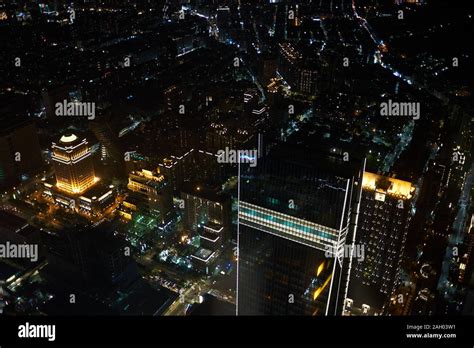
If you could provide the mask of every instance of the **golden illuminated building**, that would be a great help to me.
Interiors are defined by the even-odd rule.
[[[69,134],[61,137],[58,143],[52,143],[52,159],[55,172],[57,188],[62,191],[73,194],[80,194],[93,186],[98,179],[95,176],[91,150],[86,139],[80,138],[73,134]]]
[[[133,216],[133,212],[139,211],[137,205],[133,202],[129,202],[131,201],[124,200],[121,207],[118,211],[119,215],[126,220],[132,220]]]
[[[62,135],[58,142],[53,142],[51,157],[55,173],[56,183],[44,181],[43,186],[42,195],[45,199],[59,207],[85,215],[90,216],[102,216],[115,203],[116,193],[116,189],[113,185],[102,182],[95,175],[92,157],[92,152],[85,138],[80,138],[74,134]]]
[[[380,175],[368,172],[364,172],[363,179],[363,189],[373,191],[381,195],[376,195],[376,199],[380,200],[384,199],[383,197],[387,194],[390,196],[405,200],[412,198],[412,195],[415,189],[413,185],[409,182],[389,177],[385,177]]]

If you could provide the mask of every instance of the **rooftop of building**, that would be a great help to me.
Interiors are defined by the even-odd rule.
[[[25,126],[31,123],[31,121],[25,117],[19,117],[15,115],[10,115],[6,114],[8,115],[2,115],[0,118],[0,123],[2,126],[0,129],[0,136],[5,136],[11,134],[11,132],[15,130]]]
[[[160,286],[154,286],[153,288],[143,280],[139,280],[125,291],[121,292],[120,296],[115,300],[115,305],[121,315],[146,315],[150,316],[157,315],[162,315],[166,310],[176,299],[178,295],[172,291]]]
[[[199,230],[199,234],[202,238],[206,238],[214,242],[219,238],[220,234],[219,232],[206,229],[203,228]]]
[[[137,192],[129,192],[126,198],[124,198],[124,202],[126,202],[136,206],[142,202],[143,200],[143,199],[141,194]]]
[[[72,133],[66,133],[62,135],[61,135],[58,140],[54,141],[53,142],[53,148],[57,147],[70,150],[71,147],[74,147],[80,144],[85,140],[87,140],[82,134]]]
[[[362,179],[363,161],[354,158],[344,161],[344,154],[338,149],[329,149],[319,150],[311,147],[288,144],[281,144],[274,147],[269,154],[260,158],[256,167],[241,166],[241,188],[240,197],[242,201],[254,205],[334,229],[339,229],[348,219],[347,208],[352,202],[346,198],[356,187],[356,182]]]
[[[14,275],[21,272],[21,270],[17,269],[17,268],[3,262],[1,262],[0,265],[0,281],[4,281],[8,279]]]
[[[339,144],[331,145],[332,144],[316,145],[318,144],[305,145],[286,143],[281,143],[272,149],[268,157],[271,159],[282,161],[300,166],[317,169],[323,175],[340,176],[346,178],[358,177],[360,172],[363,167],[363,159],[359,157],[354,156],[352,152],[345,148],[340,147]],[[347,151],[348,157],[345,161],[345,154]]]
[[[18,231],[28,225],[27,220],[26,220],[11,213],[1,210],[0,211],[0,228],[4,228],[13,231]]]
[[[167,185],[167,181],[164,175],[161,174],[156,171],[149,170],[145,169],[140,170],[142,171],[133,171],[129,173],[129,180],[158,189],[160,189]]]
[[[181,190],[182,192],[193,196],[206,199],[215,202],[219,203],[223,203],[231,199],[227,194],[222,192],[218,189],[209,187],[204,184],[187,182],[183,184]]]
[[[71,133],[71,134],[64,135],[60,138],[60,142],[65,144],[69,144],[74,142],[79,138],[76,135]]]
[[[214,253],[215,252],[204,248],[199,248],[192,256],[201,260],[207,262],[209,259]]]
[[[98,182],[83,193],[82,192],[81,197],[84,197],[91,200],[96,200],[96,199],[100,200],[101,197],[105,195],[110,191],[114,190],[114,186],[98,181],[100,182]]]
[[[35,237],[35,235],[39,233],[39,229],[33,226],[29,225],[19,231],[18,234],[26,238],[31,238]]]
[[[218,233],[218,232],[222,231],[223,227],[220,223],[218,223],[211,221],[207,221],[203,226],[204,229],[209,231]]]
[[[387,193],[389,195],[401,198],[408,199],[412,198],[412,195],[415,189],[412,183],[398,179],[368,172],[364,172],[363,179],[363,188],[368,190]]]
[[[203,295],[203,302],[193,305],[190,309],[187,314],[191,316],[206,316],[210,315],[225,316],[236,316],[236,307],[233,303],[226,302],[208,293]]]

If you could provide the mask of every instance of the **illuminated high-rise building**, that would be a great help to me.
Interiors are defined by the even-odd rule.
[[[140,171],[132,171],[129,175],[127,188],[138,195],[132,195],[132,197],[138,198],[138,203],[141,212],[157,218],[160,224],[165,224],[171,220],[173,210],[172,191],[171,185],[165,176],[156,171],[152,171],[144,169]]]
[[[303,60],[303,55],[292,44],[288,43],[279,43],[278,68],[278,72],[293,89],[297,86],[298,76],[298,67]]]
[[[317,81],[318,71],[313,60],[308,58],[304,58],[303,53],[298,50],[295,46],[289,43],[279,44],[278,72],[292,88],[301,93],[309,95],[314,95],[317,91]]]
[[[285,146],[272,150],[270,155],[259,159],[255,169],[240,163],[239,187],[237,315],[341,315],[347,287],[347,279],[350,268],[350,258],[345,257],[346,246],[352,245],[356,234],[364,160],[345,161],[338,156],[318,154],[305,148]]]
[[[384,313],[400,278],[401,263],[404,251],[407,230],[411,217],[411,201],[415,188],[410,182],[405,181],[368,172],[365,172],[363,178],[363,188],[358,232],[356,238],[356,244],[364,250],[362,258],[354,259],[352,269],[347,302],[345,310],[346,314],[357,315],[371,315]]]
[[[204,185],[188,182],[183,185],[181,192],[181,196],[184,201],[185,213],[183,221],[185,225],[188,229],[198,231],[202,228],[210,230],[219,231],[220,234],[225,244],[230,238],[231,230],[231,200],[229,196],[218,189]]]
[[[85,138],[80,138],[74,134],[68,134],[61,137],[58,143],[52,143],[52,157],[56,178],[56,185],[59,190],[73,194],[78,194],[82,193],[92,186],[96,181],[91,150],[87,141]]]

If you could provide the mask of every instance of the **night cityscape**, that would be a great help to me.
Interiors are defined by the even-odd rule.
[[[26,322],[31,318],[80,317],[192,317],[278,316],[331,317],[376,317],[380,323],[393,317],[405,317],[401,335],[416,333],[427,335],[407,342],[425,342],[431,338],[456,339],[457,328],[449,320],[420,328],[410,327],[410,318],[454,318],[474,316],[474,194],[473,11],[458,1],[403,0],[0,0],[0,227],[0,318],[22,318],[12,334],[21,341],[40,337],[42,342],[55,341],[55,333]]]

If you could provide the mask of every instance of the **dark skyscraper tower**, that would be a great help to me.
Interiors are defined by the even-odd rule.
[[[349,285],[349,292],[345,310],[346,314],[361,315],[382,314],[386,309],[391,296],[394,292],[400,277],[400,268],[405,245],[407,230],[411,216],[411,199],[415,189],[410,182],[365,172],[363,179],[363,188],[359,226],[355,244],[364,249],[363,258],[354,260]]]
[[[11,116],[5,116],[0,119],[1,126],[0,131],[0,187],[7,187],[18,183],[24,174],[31,174],[39,170],[42,165],[41,153],[35,124],[25,118],[19,118]]]
[[[350,259],[344,257],[345,246],[352,243],[357,227],[357,216],[364,161],[344,161],[339,157],[318,155],[305,148],[290,148],[286,145],[278,148],[265,158],[260,158],[255,169],[240,164],[239,187],[238,260],[237,311],[239,315],[329,315],[340,314],[345,297],[347,276],[350,268]]]

